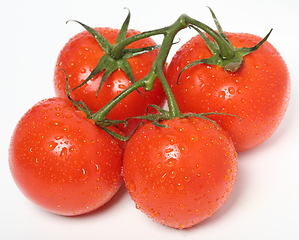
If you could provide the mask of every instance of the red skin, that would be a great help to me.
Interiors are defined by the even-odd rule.
[[[268,42],[264,43],[258,50],[244,57],[244,62],[240,69],[233,73],[224,71],[222,67],[203,64],[197,65],[185,71],[181,76],[179,80],[179,85],[176,83],[179,72],[189,63],[199,59],[209,58],[211,54],[201,37],[195,36],[180,49],[173,58],[169,66],[166,74],[179,106],[182,112],[217,112],[235,114],[242,119],[241,123],[238,118],[224,115],[212,115],[211,119],[216,120],[231,136],[238,152],[250,149],[260,144],[270,137],[277,128],[283,118],[288,105],[290,92],[290,82],[288,70],[284,61],[276,49]],[[251,34],[227,33],[228,38],[236,48],[245,47],[251,47],[257,44],[262,38]]]
[[[56,95],[65,97],[65,76],[61,69],[65,70],[69,79],[69,84],[71,89],[75,88],[85,80],[97,64],[99,60],[105,53],[91,34],[84,30],[69,40],[59,54],[55,68],[54,82]],[[103,71],[97,75],[89,82],[71,93],[72,98],[76,101],[84,101],[94,113],[99,110],[131,84],[131,82],[125,73],[119,69],[112,73],[108,78],[104,84],[96,98],[96,92],[103,74]],[[138,90],[143,94],[141,94],[136,91],[130,94],[113,108],[107,117],[111,119],[122,120],[131,117],[145,115],[146,111],[146,107],[150,104],[155,104],[162,107],[165,103],[166,98],[160,81],[156,81],[154,89],[147,93],[143,88]],[[148,74],[157,55],[158,51],[154,50],[128,59],[136,81],[140,80]],[[120,30],[108,28],[94,28],[99,32],[113,45]],[[151,38],[146,38],[128,45],[128,48],[138,48],[157,45]],[[121,129],[128,135],[135,129],[139,121],[134,120],[132,124],[125,128],[120,125]],[[127,38],[140,32],[134,30],[128,30]]]
[[[140,127],[128,142],[126,148],[124,156],[123,172],[125,183],[129,193],[136,204],[136,207],[154,220],[164,225],[180,229],[191,227],[209,217],[219,209],[225,202],[229,196],[236,179],[237,167],[237,156],[232,141],[220,127],[216,130],[216,126],[208,120],[193,117],[186,119],[173,119],[160,122],[170,127],[168,128],[157,127],[150,123],[146,123]]]
[[[57,214],[69,216],[83,214],[96,209],[109,201],[122,185],[121,170],[124,145],[95,125],[93,120],[87,119],[85,113],[77,110],[66,98],[52,98],[40,102],[31,108],[21,119],[16,127],[11,140],[9,155],[10,170],[17,185],[26,197],[44,209]]]

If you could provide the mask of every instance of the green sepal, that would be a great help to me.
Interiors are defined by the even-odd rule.
[[[130,136],[126,137],[119,134],[105,127],[103,127],[101,128],[113,137],[119,140],[124,141],[128,141],[130,138]]]
[[[119,69],[123,70],[130,80],[132,84],[136,82],[136,80],[134,76],[130,65],[128,61],[129,58],[160,48],[160,45],[149,46],[143,48],[125,49],[121,49],[115,52],[115,47],[120,43],[126,39],[127,32],[130,19],[130,11],[128,15],[123,24],[118,35],[115,45],[111,45],[101,34],[94,29],[76,20],[71,20],[78,23],[86,29],[93,36],[104,51],[105,55],[100,58],[97,65],[83,82],[79,85],[72,89],[73,91],[81,87],[98,74],[103,71],[104,71],[102,78],[97,90],[96,95],[97,95],[108,77],[115,71]]]
[[[244,56],[245,56],[257,50],[262,44],[266,42],[271,33],[273,29],[272,28],[269,32],[259,43],[252,47],[234,48],[232,44],[228,39],[219,22],[216,16],[210,7],[209,9],[214,20],[214,22],[218,31],[217,36],[217,41],[215,42],[209,39],[197,26],[191,25],[189,26],[197,31],[199,35],[203,38],[207,46],[211,52],[213,56],[209,58],[205,59],[200,59],[193,62],[187,65],[180,71],[177,82],[179,83],[179,79],[182,73],[186,70],[196,65],[204,63],[210,65],[215,65],[223,67],[224,71],[232,72],[236,72],[242,65],[244,61]]]
[[[92,34],[95,39],[107,55],[110,52],[113,46],[97,31],[93,28],[86,25],[76,20],[69,20],[80,24],[82,26],[91,34]]]

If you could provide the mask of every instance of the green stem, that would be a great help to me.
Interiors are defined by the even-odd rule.
[[[104,120],[111,110],[123,99],[132,92],[136,90],[141,87],[144,87],[146,83],[146,81],[142,80],[140,80],[131,85],[118,95],[113,99],[106,105],[93,115],[93,119],[96,121],[100,121]]]
[[[131,43],[151,36],[163,34],[164,38],[161,47],[157,56],[148,75],[133,84],[126,89],[105,106],[96,113],[94,114],[94,118],[97,122],[105,119],[105,118],[115,105],[127,96],[127,95],[143,86],[145,90],[149,91],[153,88],[156,77],[159,78],[165,91],[168,101],[169,113],[171,117],[181,116],[177,103],[166,78],[165,77],[163,71],[166,60],[173,43],[176,34],[181,30],[188,27],[190,25],[194,25],[203,30],[213,38],[218,43],[221,56],[226,59],[233,57],[235,53],[233,46],[214,30],[205,24],[184,14],[183,14],[170,26],[150,31],[143,32],[132,36],[121,41],[114,46],[111,51],[111,56],[117,57],[121,53],[123,49]]]
[[[187,21],[189,25],[190,24],[194,25],[203,30],[213,38],[217,43],[219,47],[220,54],[223,59],[229,59],[233,58],[235,54],[235,50],[234,48],[229,41],[227,41],[219,34],[214,30],[205,24],[201,22],[186,15],[184,15],[185,17],[186,23]]]
[[[141,39],[142,39],[156,35],[164,34],[165,30],[165,28],[163,28],[155,30],[151,31],[143,32],[139,34],[134,35],[122,41],[115,45],[114,46],[111,51],[111,55],[115,57],[115,58],[119,58],[123,57],[120,55],[123,53],[123,49],[128,46],[128,45]]]

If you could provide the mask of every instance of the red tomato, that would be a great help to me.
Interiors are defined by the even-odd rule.
[[[223,68],[215,65],[200,64],[188,69],[180,75],[179,86],[177,83],[177,79],[180,72],[186,65],[196,60],[208,58],[212,55],[201,37],[197,35],[190,40],[180,48],[173,58],[169,66],[166,74],[181,111],[184,112],[214,112],[234,114],[242,119],[241,123],[238,118],[225,115],[212,115],[211,119],[216,120],[231,136],[233,140],[237,151],[242,151],[247,150],[256,146],[263,142],[272,135],[280,123],[284,115],[288,105],[290,90],[290,83],[288,70],[284,61],[278,52],[269,42],[265,42],[259,49],[250,54],[245,56],[243,64],[240,69],[233,73],[224,71]],[[252,47],[262,40],[260,37],[251,34],[227,33],[228,38],[236,48],[247,47]]]
[[[104,55],[104,52],[93,36],[85,30],[69,40],[61,51],[58,57],[55,69],[54,83],[57,96],[66,96],[65,89],[65,76],[61,69],[64,69],[68,75],[70,88],[73,89],[82,83],[89,75],[98,63],[99,59]],[[71,97],[76,101],[84,101],[94,113],[100,109],[130,85],[132,84],[130,80],[122,70],[118,69],[110,75],[96,97],[96,93],[103,75],[103,71],[98,74],[86,84],[79,88],[71,92]],[[131,117],[145,115],[146,111],[146,107],[150,104],[155,104],[162,107],[166,98],[161,83],[156,81],[154,89],[148,93],[144,89],[140,89],[141,94],[136,91],[132,93],[124,99],[109,113],[108,118],[112,119],[121,120]],[[128,59],[130,65],[134,76],[137,81],[146,76],[149,72],[158,52],[157,49]],[[108,28],[94,28],[100,33],[112,44],[114,44],[118,35],[119,30]],[[128,45],[128,48],[140,48],[157,45],[151,38],[146,38]],[[129,133],[137,126],[138,122],[137,120],[134,125],[121,129]],[[140,32],[133,30],[128,30],[127,38]]]
[[[123,172],[125,183],[129,193],[136,204],[136,207],[153,219],[161,224],[180,229],[188,228],[196,224],[209,217],[219,209],[225,202],[230,194],[236,179],[237,167],[237,156],[232,141],[220,127],[217,130],[215,125],[206,119],[192,117],[185,119],[175,119],[163,121],[160,123],[168,126],[168,128],[157,127],[150,123],[144,124],[136,131],[127,144],[124,155]]]
[[[121,171],[123,152],[123,145],[100,128],[96,126],[92,120],[86,118],[85,113],[79,111],[67,100],[63,98],[53,98],[39,102],[28,111],[21,119],[17,125],[12,137],[9,155],[9,162],[12,175],[17,185],[26,197],[39,206],[51,212],[61,215],[77,215],[89,212],[101,206],[110,200],[122,184]]]

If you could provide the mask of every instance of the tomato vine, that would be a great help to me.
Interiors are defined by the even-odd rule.
[[[176,117],[188,117],[188,114],[181,114],[181,113],[165,76],[163,72],[163,68],[165,64],[171,48],[174,44],[174,40],[179,31],[188,27],[195,29],[205,40],[207,44],[213,53],[213,57],[206,59],[201,59],[191,63],[184,68],[181,72],[197,64],[204,63],[223,66],[226,71],[237,71],[243,63],[243,57],[248,54],[258,49],[268,38],[272,29],[263,40],[256,45],[250,48],[234,48],[230,42],[226,37],[213,11],[209,8],[217,28],[218,32],[207,25],[183,13],[173,24],[166,27],[144,32],[125,38],[125,34],[128,28],[130,17],[130,11],[122,27],[120,33],[115,45],[110,44],[96,31],[90,27],[80,22],[75,21],[80,24],[89,32],[93,35],[105,51],[106,55],[100,59],[98,66],[94,69],[84,82],[74,89],[78,88],[85,84],[99,72],[105,70],[104,76],[100,84],[99,89],[107,77],[119,67],[131,78],[133,84],[123,91],[105,106],[93,115],[93,119],[101,126],[107,126],[107,121],[106,117],[113,107],[132,92],[137,90],[142,87],[147,91],[151,91],[157,78],[161,81],[163,87],[167,97],[168,111],[167,113],[160,108],[156,107],[160,114],[156,115],[137,117],[138,118],[150,120],[155,119],[154,124],[159,120],[164,120]],[[149,73],[141,80],[135,81],[132,75],[130,68],[127,63],[126,59],[133,54],[140,54],[144,52],[153,50],[159,48],[159,52],[153,64]],[[137,49],[125,49],[128,45],[141,39],[151,37],[157,35],[163,35],[164,37],[161,45]],[[195,116],[202,117],[211,114],[218,114],[216,113],[200,113]],[[214,41],[209,40],[201,31],[202,30],[207,33]],[[111,120],[108,125],[119,124]]]

